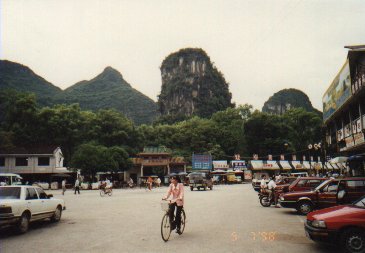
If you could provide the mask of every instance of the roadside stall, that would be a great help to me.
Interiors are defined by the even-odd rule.
[[[246,162],[242,160],[235,160],[231,161],[231,166],[233,169],[235,173],[236,178],[236,182],[239,183],[243,182],[246,178],[245,177],[245,171],[247,171],[247,169]],[[251,179],[251,178],[252,177],[248,178]],[[247,172],[246,174],[248,174]]]
[[[211,172],[211,173],[213,177],[213,183],[216,184],[221,184],[225,182],[226,182],[227,171],[219,169],[217,170],[215,170]]]
[[[231,170],[227,170],[226,176],[228,185],[229,184],[233,184],[236,183],[236,178],[235,173],[234,171],[230,169]]]

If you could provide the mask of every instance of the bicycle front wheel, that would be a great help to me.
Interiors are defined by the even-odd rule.
[[[181,235],[184,231],[186,222],[186,215],[184,209],[182,209],[181,214],[181,229],[180,227]]]
[[[169,239],[171,232],[170,226],[170,222],[169,215],[167,214],[165,214],[162,219],[161,226],[161,235],[164,242],[167,242]]]

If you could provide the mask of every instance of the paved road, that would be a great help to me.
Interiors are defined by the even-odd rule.
[[[244,185],[217,186],[211,191],[196,191],[192,192],[186,188],[185,207],[187,218],[186,228],[184,234],[180,236],[173,232],[169,242],[163,243],[160,234],[160,223],[163,214],[160,207],[160,200],[167,188],[154,189],[151,193],[141,189],[114,190],[112,197],[101,198],[98,191],[82,191],[80,195],[73,195],[69,190],[64,197],[57,191],[52,191],[55,197],[65,198],[67,209],[63,214],[62,220],[57,224],[52,224],[47,221],[34,223],[27,234],[17,235],[8,230],[0,230],[0,252],[7,252],[144,252],[210,252],[297,252],[334,252],[335,248],[313,243],[304,236],[303,223],[305,217],[296,215],[291,209],[262,208],[258,202],[257,195],[249,184]]]

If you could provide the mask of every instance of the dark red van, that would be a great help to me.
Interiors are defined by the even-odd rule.
[[[346,252],[365,252],[365,196],[350,205],[342,205],[312,212],[307,215],[307,219],[305,225],[306,236],[315,241],[317,241],[340,244]]]
[[[365,178],[357,178],[353,177],[355,178],[333,179],[325,181],[312,191],[294,192],[290,192],[282,194],[279,199],[279,202],[282,207],[288,208],[292,208],[297,209],[298,212],[302,214],[307,214],[315,209],[321,209],[338,205],[343,204],[350,204],[364,195],[365,195]]]

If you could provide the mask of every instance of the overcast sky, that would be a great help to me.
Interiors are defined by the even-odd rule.
[[[135,88],[156,101],[161,88],[160,65],[164,58],[170,53],[186,47],[199,47],[204,49],[229,83],[234,102],[238,104],[249,103],[259,110],[272,94],[284,88],[297,88],[307,93],[315,107],[322,110],[321,100],[323,94],[345,61],[347,52],[343,45],[365,44],[365,0],[299,0],[205,1],[190,0],[176,1],[140,0],[118,1],[94,0],[81,1],[69,0],[1,0],[1,33],[0,58],[18,62],[28,66],[38,74],[57,86],[64,89],[79,81],[92,79],[107,66],[111,66],[121,72],[125,80]]]

